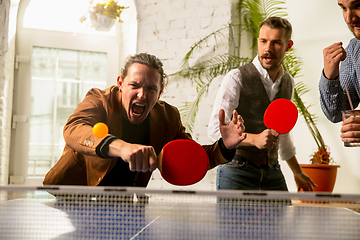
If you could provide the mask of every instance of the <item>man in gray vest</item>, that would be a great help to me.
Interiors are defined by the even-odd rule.
[[[292,25],[285,19],[277,17],[271,17],[260,24],[258,42],[258,56],[250,63],[230,71],[224,78],[216,97],[208,128],[209,138],[214,141],[220,138],[218,114],[220,109],[225,109],[226,121],[231,121],[232,112],[236,110],[243,118],[247,137],[237,148],[235,157],[231,162],[218,167],[217,180],[217,189],[256,190],[288,190],[285,179],[281,171],[278,161],[278,151],[281,158],[286,160],[293,173],[297,186],[305,191],[312,191],[315,184],[302,170],[295,156],[295,148],[290,133],[282,134],[266,128],[263,122],[263,116],[267,107],[274,99],[281,98],[292,99],[294,88],[294,80],[288,73],[284,71],[281,65],[286,52],[294,45],[291,39]]]

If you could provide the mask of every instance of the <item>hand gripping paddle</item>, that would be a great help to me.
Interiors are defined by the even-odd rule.
[[[278,132],[282,134],[288,133],[292,129],[296,123],[298,116],[298,112],[297,108],[294,103],[287,99],[279,98],[270,103],[266,110],[264,114],[264,122],[265,126]]]
[[[201,180],[205,175],[208,169],[209,161],[207,153],[204,148],[193,140],[183,139],[178,139],[170,142],[165,145],[158,157],[158,167],[164,179],[168,182],[174,185],[179,185],[181,186],[194,184]],[[104,138],[108,133],[108,128],[106,124],[99,122],[93,128],[93,134],[99,138]]]
[[[171,184],[181,186],[194,184],[201,180],[205,175],[208,170],[209,161],[207,153],[204,148],[193,140],[183,139],[178,139],[170,142],[165,145],[162,150],[158,157],[158,165],[162,176],[165,180]]]

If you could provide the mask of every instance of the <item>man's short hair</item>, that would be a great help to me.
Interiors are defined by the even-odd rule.
[[[292,26],[290,22],[286,19],[279,17],[269,17],[260,24],[259,31],[261,28],[261,27],[265,25],[273,29],[285,28],[285,36],[287,41],[289,41],[291,39],[292,31]]]
[[[131,65],[135,63],[143,64],[147,66],[158,70],[161,76],[161,80],[160,81],[161,87],[165,87],[167,83],[167,76],[164,72],[163,65],[161,61],[154,55],[153,55],[146,53],[139,53],[134,55],[133,55],[128,58],[124,66],[121,70],[121,76],[123,79],[127,76],[128,70]]]

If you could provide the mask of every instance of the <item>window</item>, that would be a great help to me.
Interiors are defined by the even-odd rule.
[[[79,17],[87,11],[89,0],[22,0],[19,7],[17,33],[16,60],[13,115],[13,128],[10,153],[10,184],[41,185],[44,176],[60,157],[65,144],[62,132],[67,119],[71,114],[90,88],[95,87],[102,89],[115,84],[119,72],[120,61],[130,54],[135,53],[136,45],[136,9],[133,1],[123,0],[123,5],[130,7],[123,12],[123,23],[119,23],[107,32],[96,31],[85,24],[80,24]],[[126,30],[126,37],[122,33]]]
[[[24,16],[23,27],[28,28],[57,31],[80,33],[85,33],[99,35],[116,36],[116,28],[113,27],[110,31],[103,32],[94,30],[91,26],[82,23],[78,20],[82,15],[86,14],[87,10],[89,7],[89,0],[31,0],[29,2]]]
[[[95,87],[102,89],[106,87],[106,72],[107,60],[106,53],[38,47],[34,47],[32,56],[31,77],[31,98],[30,123],[28,160],[28,177],[43,177],[50,168],[54,165],[61,155],[64,145],[62,133],[62,129],[65,124],[67,119],[71,114],[90,88]]]

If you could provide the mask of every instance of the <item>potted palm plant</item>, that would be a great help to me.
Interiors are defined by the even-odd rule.
[[[89,13],[87,14],[90,20],[92,27],[99,31],[108,31],[112,28],[116,21],[121,22],[122,22],[120,16],[124,9],[129,8],[127,7],[122,6],[115,1],[111,0],[107,2],[102,2],[102,3],[97,1],[91,0],[90,3]],[[87,16],[85,15],[80,18],[80,22],[82,22],[82,23],[87,20]]]
[[[312,178],[312,179],[318,186],[314,188],[314,191],[325,192],[332,192],[335,184],[337,173],[337,168],[341,167],[338,165],[333,165],[333,160],[330,156],[330,152],[328,147],[325,143],[316,125],[315,120],[315,116],[311,114],[308,110],[309,107],[305,105],[300,96],[309,91],[302,82],[297,83],[296,90],[297,90],[294,94],[294,102],[297,107],[299,112],[303,117],[311,134],[316,142],[318,149],[311,157],[310,164],[300,164],[300,165],[305,173]]]
[[[217,43],[222,42],[217,40],[225,36],[229,38],[230,45],[235,45],[234,49],[240,49],[241,41],[236,41],[240,39],[242,34],[250,34],[252,37],[252,46],[254,57],[256,53],[255,49],[260,23],[265,19],[271,16],[275,16],[286,17],[285,8],[280,6],[286,1],[266,0],[240,0],[237,4],[238,19],[233,19],[232,23],[225,26],[212,33],[195,43],[184,57],[181,69],[177,72],[171,75],[194,79],[196,83],[196,87],[198,95],[194,102],[187,102],[179,108],[182,115],[183,123],[190,133],[192,130],[198,109],[198,105],[202,96],[206,93],[213,79],[218,76],[223,75],[235,68],[250,62],[254,58],[241,57],[237,50],[232,54],[219,54],[211,58],[206,58],[190,67],[189,60],[196,52],[201,51],[202,47],[209,44],[209,42],[215,42],[214,49],[217,49]],[[334,185],[338,166],[330,164],[333,162],[330,156],[329,148],[325,144],[323,139],[315,123],[315,116],[309,112],[309,107],[305,105],[300,96],[308,91],[303,83],[300,82],[295,85],[294,96],[294,102],[298,109],[299,114],[303,117],[311,134],[316,142],[318,149],[312,156],[309,164],[302,164],[303,169],[315,182],[319,186],[314,191],[323,191],[332,192]],[[284,70],[288,72],[293,78],[297,77],[302,64],[295,54],[294,49],[290,49],[285,56],[283,63]],[[325,172],[330,171],[329,176],[325,176],[318,180],[319,173],[315,172],[313,168],[318,169],[315,171]],[[331,187],[323,187],[323,183],[332,183]],[[233,34],[238,32],[238,37]]]

